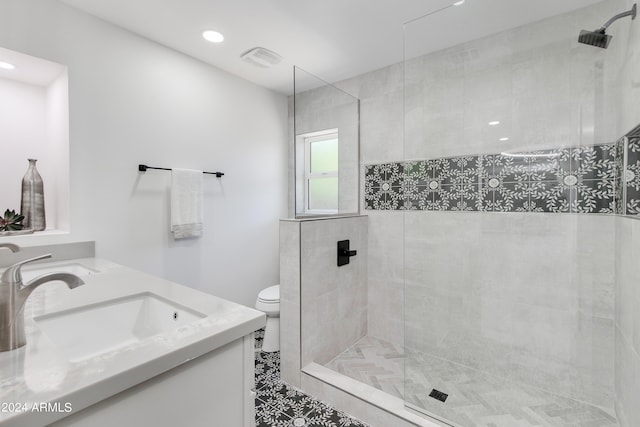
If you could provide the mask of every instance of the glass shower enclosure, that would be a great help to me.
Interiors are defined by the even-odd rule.
[[[333,404],[349,401],[371,425],[415,426],[417,416],[457,427],[616,427],[616,338],[616,216],[624,212],[624,161],[637,161],[636,145],[625,143],[620,127],[621,100],[632,96],[622,90],[621,73],[633,33],[621,24],[607,50],[577,42],[581,30],[597,28],[610,17],[629,8],[628,0],[562,2],[513,0],[471,0],[464,2],[440,0],[428,4],[434,11],[404,24],[404,61],[331,86],[297,68],[292,122],[295,138],[291,181],[297,183],[290,201],[301,243],[293,246],[300,261],[293,275],[300,293],[294,312],[301,320],[293,360],[311,392],[341,393]],[[359,253],[350,267],[335,267],[336,242],[348,238]],[[331,189],[333,196],[304,196],[322,178],[321,190]],[[339,145],[346,141],[350,153],[336,150],[335,129]],[[361,210],[367,217],[343,215]],[[329,221],[316,215],[336,215]],[[345,87],[361,100],[340,90]],[[338,152],[331,162],[324,156]]]
[[[293,127],[294,176],[292,180],[295,184],[295,216],[299,218],[334,215],[355,214],[359,213],[359,187],[358,183],[359,163],[359,100],[346,92],[299,68],[294,66]]]
[[[497,31],[491,35],[463,41],[449,29],[481,27],[480,19],[500,6],[504,15],[526,10],[530,2],[476,0],[444,8],[405,24],[404,47],[404,161],[390,165],[402,179],[396,209],[404,211],[405,351],[404,401],[407,407],[455,426],[617,426],[614,409],[614,215],[619,209],[621,143],[616,143],[614,94],[617,69],[613,64],[621,46],[600,49],[578,43],[579,29],[599,26],[598,21],[620,11],[621,1],[606,1],[517,27],[507,22],[492,22]]]

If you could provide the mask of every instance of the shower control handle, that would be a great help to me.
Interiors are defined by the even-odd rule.
[[[357,251],[355,250],[350,250],[348,251],[343,249],[340,251],[340,255],[342,256],[346,256],[349,257],[357,255]]]
[[[341,266],[346,265],[350,263],[350,257],[358,255],[356,250],[350,250],[350,241],[348,240],[337,241],[337,266]]]

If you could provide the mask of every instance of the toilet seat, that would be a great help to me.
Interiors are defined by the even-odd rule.
[[[260,292],[258,296],[258,300],[264,303],[279,303],[280,298],[279,285],[275,285],[264,289]]]

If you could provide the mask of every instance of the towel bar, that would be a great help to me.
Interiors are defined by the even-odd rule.
[[[163,170],[167,170],[169,171],[173,169],[168,168],[156,167],[148,166],[143,164],[139,164],[138,167],[138,171],[142,172],[146,172],[147,170],[148,169]],[[204,174],[212,174],[219,178],[223,176],[225,174],[221,172],[206,172],[205,170]]]

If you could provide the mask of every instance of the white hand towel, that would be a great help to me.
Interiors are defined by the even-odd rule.
[[[172,169],[171,202],[171,230],[175,239],[179,239],[193,237],[198,237],[202,235],[203,225],[203,171],[184,169]]]

